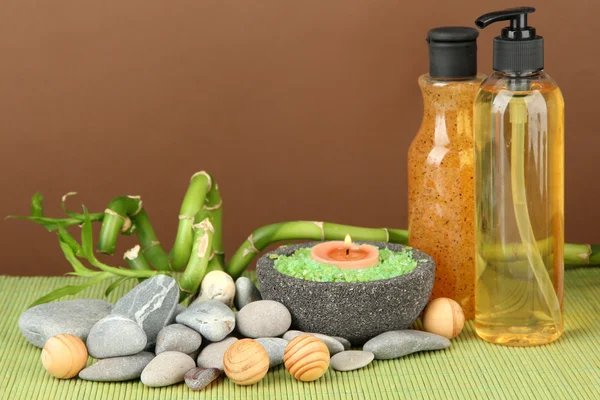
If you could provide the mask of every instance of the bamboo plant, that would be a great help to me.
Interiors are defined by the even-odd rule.
[[[66,201],[74,192],[67,193],[62,199],[62,206],[67,216],[63,218],[49,218],[44,215],[43,198],[38,192],[31,199],[31,215],[7,217],[30,220],[57,234],[60,248],[74,270],[68,274],[88,278],[83,284],[62,287],[36,300],[31,306],[76,294],[93,285],[110,282],[106,289],[106,295],[125,282],[131,279],[144,279],[160,274],[170,275],[177,279],[180,287],[180,300],[184,301],[196,293],[206,273],[213,270],[223,270],[235,278],[239,277],[256,256],[273,243],[292,240],[341,240],[349,233],[355,240],[378,241],[403,244],[408,243],[408,231],[388,228],[365,228],[318,221],[297,221],[276,223],[257,228],[242,244],[226,264],[223,250],[222,231],[222,201],[218,186],[213,177],[203,170],[192,176],[178,216],[179,223],[173,248],[169,254],[164,249],[153,228],[140,196],[121,196],[113,199],[103,213],[90,213],[84,206],[81,214],[67,209]],[[96,248],[97,252],[114,255],[119,235],[136,234],[139,244],[126,251],[123,257],[129,268],[106,265],[95,257],[91,224],[95,222],[102,223]],[[600,246],[566,244],[564,253],[565,263],[571,265],[600,265]],[[511,259],[519,255],[519,248],[508,252],[496,251],[497,257]],[[81,226],[80,243],[66,229],[74,225]]]

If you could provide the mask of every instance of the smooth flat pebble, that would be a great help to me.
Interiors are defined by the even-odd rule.
[[[372,352],[377,360],[389,359],[393,359],[397,358],[420,351],[437,350],[445,349],[449,347],[451,343],[447,338],[431,333],[415,330],[402,330],[400,331],[392,331],[383,333],[366,342],[363,347],[364,351]]]
[[[270,368],[278,365],[283,363],[284,357],[284,352],[286,347],[289,342],[288,340],[280,338],[270,338],[257,338],[256,341],[260,343],[265,349],[269,357],[270,363]]]
[[[283,335],[283,339],[290,341],[296,337],[304,334],[308,334],[312,335],[321,340],[325,343],[331,355],[333,355],[344,351],[344,345],[339,341],[332,337],[322,334],[318,333],[314,333],[304,332],[296,330],[290,330]]]
[[[187,372],[184,377],[187,386],[192,390],[196,391],[204,389],[207,386],[213,381],[218,378],[221,372],[218,368],[203,368],[197,367]]]
[[[260,292],[255,285],[249,278],[245,277],[239,277],[235,282],[236,291],[235,298],[235,305],[238,310],[241,310],[245,306],[252,302],[262,300]]]
[[[222,340],[234,330],[235,326],[235,316],[232,310],[220,301],[216,300],[211,300],[192,305],[176,317],[176,321],[181,324],[185,325],[199,332],[202,336],[210,341],[217,342]]]
[[[144,281],[136,286],[117,301],[112,310],[111,314],[124,316],[129,318],[136,322],[144,331],[147,337],[147,346],[150,347],[155,343],[158,332],[172,320],[177,308],[179,300],[179,287],[176,281],[172,278],[166,275],[158,275]]]
[[[238,341],[238,339],[234,337],[229,337],[221,341],[209,344],[201,350],[198,356],[197,361],[197,366],[204,368],[216,368],[223,372],[223,361],[224,355],[227,350],[234,342]]]
[[[97,322],[90,331],[86,343],[89,355],[98,359],[126,356],[139,353],[145,349],[147,344],[147,340],[146,335],[142,328],[135,322],[125,317],[111,314]]]
[[[79,374],[79,378],[90,381],[113,382],[125,381],[139,378],[143,370],[154,357],[154,354],[149,352],[142,352],[135,355],[111,358],[102,359],[90,366],[82,370]]]
[[[86,341],[88,335],[93,325],[106,316],[111,312],[113,305],[105,301],[97,299],[79,299],[74,300],[55,302],[38,305],[28,309],[21,314],[18,322],[19,328],[23,336],[32,344],[37,347],[42,348],[47,340],[52,337],[59,334],[72,334]]]
[[[181,324],[173,324],[165,327],[160,331],[157,337],[156,344],[155,353],[159,354],[165,351],[176,351],[190,355],[198,350],[202,343],[202,337],[197,331]]]
[[[374,354],[366,351],[361,351],[351,350],[349,351],[345,351],[335,354],[330,360],[330,364],[334,370],[339,371],[350,371],[362,368],[366,366],[372,362],[374,358]]]
[[[238,331],[244,336],[249,338],[272,337],[276,337],[281,335],[288,330],[291,325],[291,315],[287,308],[282,304],[271,300],[258,300],[250,303],[241,309],[236,316],[236,322],[238,327]]]
[[[158,355],[146,366],[141,375],[141,380],[144,385],[152,387],[162,387],[172,385],[184,381],[185,374],[196,366],[194,360],[189,356],[183,353],[170,351],[166,351]]]

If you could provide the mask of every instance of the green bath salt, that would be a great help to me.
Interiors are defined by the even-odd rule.
[[[333,265],[325,264],[314,261],[311,257],[311,248],[300,248],[290,256],[278,255],[273,255],[269,256],[274,260],[274,268],[280,272],[286,275],[301,279],[318,282],[364,282],[387,279],[399,276],[412,271],[417,267],[418,261],[412,257],[412,250],[408,249],[398,252],[393,251],[386,248],[379,250],[379,263],[375,266],[363,269],[342,269]]]

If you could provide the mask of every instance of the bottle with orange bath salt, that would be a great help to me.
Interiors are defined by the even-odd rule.
[[[429,46],[430,72],[419,77],[418,82],[422,92],[424,104],[424,113],[420,128],[410,147],[408,157],[408,195],[409,245],[430,254],[436,260],[436,272],[432,298],[446,297],[455,300],[463,308],[466,318],[473,318],[475,310],[475,230],[473,110],[475,97],[485,76],[477,74],[477,29],[465,27],[442,27],[430,30],[427,39]]]

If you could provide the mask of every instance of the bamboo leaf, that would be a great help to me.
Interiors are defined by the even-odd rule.
[[[109,294],[113,291],[119,286],[128,280],[133,278],[127,277],[121,277],[117,279],[114,282],[108,286],[105,292],[105,296],[109,296]]]
[[[13,216],[11,215],[6,217],[8,219],[21,219],[31,221],[41,225],[50,232],[57,230],[60,225],[66,227],[79,224],[81,223],[81,221],[73,218],[53,218],[30,216]]]
[[[43,217],[43,197],[41,193],[37,192],[32,196],[31,203],[31,216],[36,217]]]
[[[87,288],[96,284],[113,276],[109,273],[103,272],[105,273],[101,273],[82,284],[76,285],[70,285],[62,287],[51,292],[39,298],[30,304],[28,308],[41,304],[45,303],[70,295],[74,295],[81,292]]]
[[[59,226],[67,227],[81,224],[83,221],[83,219],[73,218],[53,218],[33,216],[16,216],[10,215],[5,218],[8,219],[21,219],[31,221],[43,226],[44,228],[50,232],[57,230]],[[95,213],[90,215],[90,220],[94,222],[98,221],[102,221],[104,214],[102,213]]]
[[[69,261],[73,268],[75,273],[79,276],[91,276],[96,275],[99,271],[94,271],[87,268],[81,262],[75,255],[71,247],[66,243],[60,240],[59,239],[59,244],[67,261]]]
[[[64,243],[68,245],[76,256],[83,256],[82,249],[81,245],[71,236],[63,226],[59,226],[58,231],[59,241]]]

